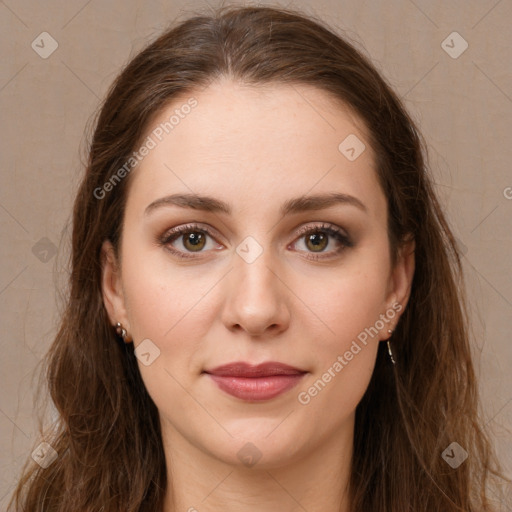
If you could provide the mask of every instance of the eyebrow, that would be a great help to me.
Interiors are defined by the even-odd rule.
[[[282,206],[279,213],[283,216],[296,213],[326,209],[341,204],[354,206],[364,212],[368,212],[367,208],[357,197],[342,193],[326,193],[328,194],[305,195],[287,200]],[[145,215],[161,207],[175,206],[216,213],[216,212],[225,213],[229,215],[233,212],[229,204],[221,200],[208,196],[193,194],[174,194],[157,199],[145,208]]]

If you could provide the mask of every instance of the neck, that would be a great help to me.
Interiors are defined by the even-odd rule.
[[[247,467],[241,463],[235,465],[222,461],[189,442],[167,424],[163,440],[166,457],[168,481],[163,512],[234,512],[242,509],[252,512],[269,512],[326,511],[349,512],[349,482],[351,465],[353,434],[353,419],[332,439],[323,439],[318,446],[310,447],[308,453],[290,456],[286,461],[274,461]]]

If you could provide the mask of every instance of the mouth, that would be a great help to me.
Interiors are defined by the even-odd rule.
[[[242,400],[252,402],[266,401],[278,396],[295,387],[308,371],[278,362],[270,362],[254,365],[243,362],[234,362],[211,369],[203,371],[223,392]]]

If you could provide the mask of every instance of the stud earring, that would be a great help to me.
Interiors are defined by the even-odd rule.
[[[393,356],[390,343],[390,338],[388,338],[387,343],[388,352],[392,363],[394,366],[396,363],[396,362]],[[388,329],[388,333],[391,335],[393,332],[393,330]]]
[[[122,325],[120,322],[117,322],[115,327],[116,333],[118,336],[122,337],[122,338],[125,343],[129,343],[133,340],[132,339],[128,334],[126,330]]]

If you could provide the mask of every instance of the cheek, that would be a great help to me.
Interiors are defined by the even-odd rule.
[[[385,303],[387,291],[388,275],[379,269],[386,268],[385,262],[370,262],[366,265],[362,261],[337,273],[330,273],[323,279],[314,279],[315,287],[308,287],[308,280],[301,281],[303,288],[299,293],[306,298],[305,303],[316,315],[323,325],[322,331],[324,340],[321,344],[329,351],[336,350],[343,350],[350,342],[368,329],[375,326],[381,314],[385,312]],[[378,322],[377,329],[383,328]]]
[[[216,276],[205,270],[202,275],[195,267],[180,267],[170,262],[163,249],[129,254],[123,262],[125,301],[135,340],[149,338],[158,343],[178,342],[176,334],[186,326],[190,339],[194,338],[194,330],[200,332],[201,326],[205,324],[193,320],[205,313],[203,301],[207,298],[208,290],[215,284]]]
[[[199,368],[198,357],[204,350],[203,344],[208,338],[208,331],[214,309],[208,291],[215,282],[214,276],[194,277],[186,270],[160,266],[158,262],[145,261],[144,263],[134,257],[126,262],[126,276],[130,276],[125,283],[126,301],[136,354],[142,352],[142,343],[150,347],[151,363],[146,366],[143,359],[139,357],[138,364],[146,389],[159,408],[169,412],[176,409],[182,409],[188,398],[184,390],[196,376],[194,372]],[[158,355],[153,360],[152,350]],[[147,339],[154,345],[148,344]]]
[[[382,334],[388,328],[380,315],[386,315],[385,304],[387,284],[386,262],[381,259],[377,262],[375,256],[367,259],[361,258],[348,270],[330,275],[321,292],[321,287],[315,287],[315,293],[309,293],[307,303],[313,311],[317,312],[322,324],[315,337],[315,348],[312,354],[314,371],[299,391],[298,402],[311,411],[316,411],[336,423],[344,419],[353,412],[367,389],[374,368],[377,351]]]
[[[297,400],[310,415],[322,417],[326,430],[328,425],[339,425],[352,415],[366,390],[373,372],[380,337],[375,325],[382,310],[381,296],[373,286],[363,286],[361,281],[340,279],[341,291],[329,295],[325,301],[321,303],[322,319],[329,328],[322,329],[323,336],[317,336],[314,349],[311,353],[313,371],[298,391]]]
[[[136,349],[144,340],[150,340],[153,345],[147,345],[158,355],[150,365],[146,366],[143,359],[139,358],[138,365],[147,390],[159,407],[168,410],[183,406],[183,401],[188,399],[181,386],[187,387],[195,380],[202,369],[202,356],[206,350],[212,325],[219,313],[219,301],[214,288],[219,279],[218,273],[206,269],[201,273],[197,267],[180,267],[170,263],[165,254],[138,254],[134,252],[125,258],[123,265],[125,297],[136,354],[144,349]]]

